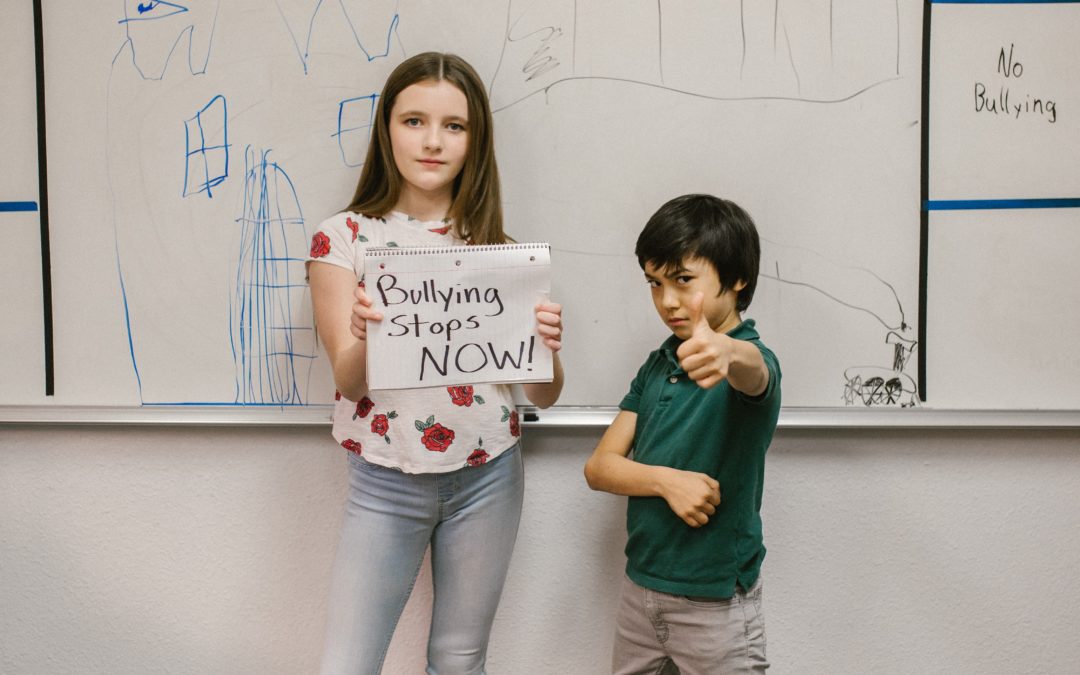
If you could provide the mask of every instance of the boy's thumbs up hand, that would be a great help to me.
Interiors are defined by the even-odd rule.
[[[725,334],[715,332],[710,326],[703,310],[704,294],[699,291],[687,305],[688,315],[692,328],[691,336],[679,346],[676,352],[680,365],[690,378],[703,388],[707,389],[717,385],[728,377],[728,371],[734,352],[733,340]]]
[[[692,337],[700,337],[704,338],[713,332],[703,311],[704,297],[704,293],[699,291],[695,295],[688,304],[688,310],[689,318],[692,329]]]

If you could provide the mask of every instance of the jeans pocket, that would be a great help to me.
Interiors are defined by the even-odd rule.
[[[728,598],[719,598],[700,596],[682,596],[689,604],[696,607],[709,608],[729,608],[735,599],[734,597]]]
[[[358,454],[350,452],[348,455],[349,464],[355,470],[367,473],[371,473],[385,471],[394,471],[398,473],[402,473],[399,469],[383,466],[369,461]]]

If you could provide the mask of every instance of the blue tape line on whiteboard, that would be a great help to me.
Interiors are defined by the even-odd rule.
[[[1045,199],[1007,199],[985,200],[929,200],[924,203],[924,209],[928,211],[961,210],[1016,209],[1059,208],[1080,208],[1080,198],[1049,198]]]
[[[0,212],[20,212],[37,211],[38,209],[37,203],[32,201],[14,201],[10,202],[0,202]]]

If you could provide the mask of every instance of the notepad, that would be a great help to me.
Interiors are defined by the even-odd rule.
[[[406,248],[374,247],[365,252],[365,289],[384,320],[367,322],[367,365],[368,387],[374,390],[501,382],[539,382],[552,380],[552,354],[537,332],[535,306],[550,294],[550,251],[545,242],[498,245]]]

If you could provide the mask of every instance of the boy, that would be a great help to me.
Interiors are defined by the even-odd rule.
[[[668,672],[699,673],[761,672],[767,668],[759,572],[764,553],[760,515],[765,455],[776,425],[780,404],[780,369],[775,355],[761,343],[753,321],[740,319],[756,288],[760,250],[757,231],[749,215],[734,203],[706,195],[683,195],[664,204],[650,219],[638,238],[635,252],[644,271],[657,312],[673,333],[638,371],[616,417],[585,466],[585,476],[591,488],[627,496],[627,568],[617,612],[613,672],[619,675]]]

